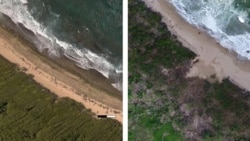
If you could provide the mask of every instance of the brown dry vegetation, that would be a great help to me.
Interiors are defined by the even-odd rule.
[[[221,83],[217,82],[213,83],[197,78],[185,78],[191,66],[191,61],[196,57],[193,53],[184,47],[177,41],[175,37],[170,34],[166,26],[162,23],[159,15],[150,11],[140,0],[131,0],[129,3],[129,93],[129,140],[139,140],[143,137],[146,140],[229,140],[236,140],[243,141],[250,140],[250,93],[239,88],[226,79]]]

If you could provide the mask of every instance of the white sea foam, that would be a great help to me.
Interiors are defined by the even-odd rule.
[[[239,16],[238,15],[238,20],[242,23],[246,22],[245,21],[243,17]]]
[[[173,4],[180,15],[190,23],[194,25],[203,30],[205,30],[220,43],[224,47],[233,50],[239,54],[239,55],[250,59],[250,52],[249,54],[250,48],[250,27],[246,24],[249,22],[248,15],[247,11],[244,11],[240,9],[236,9],[234,6],[234,0],[214,0],[210,1],[204,0],[195,1],[191,0],[169,0],[169,2]]]
[[[121,83],[113,83],[112,86],[120,91],[122,91],[122,87]]]
[[[21,2],[25,4],[29,2],[26,0],[20,0]]]
[[[246,33],[246,34],[234,36],[228,36],[228,38],[227,39],[223,39],[220,41],[221,45],[233,50],[242,56],[247,58],[250,59],[250,53],[249,55],[250,49],[250,34],[248,33]]]
[[[2,4],[0,4],[0,12],[3,13],[11,18],[16,24],[19,23],[23,24],[26,28],[32,31],[37,35],[37,39],[40,41],[37,45],[38,50],[42,51],[45,48],[49,48],[49,53],[54,56],[58,56],[61,54],[60,53],[57,48],[61,48],[63,49],[65,53],[64,55],[69,58],[73,60],[78,64],[76,65],[84,69],[94,69],[98,71],[103,74],[106,78],[109,78],[111,74],[110,73],[115,71],[116,72],[122,72],[122,68],[117,68],[106,59],[102,56],[94,53],[89,50],[85,49],[80,50],[72,46],[72,45],[60,40],[53,35],[48,29],[44,27],[35,20],[29,12],[26,5],[27,1],[28,0],[14,0],[12,1],[6,1]],[[116,85],[117,87],[116,88],[121,90],[121,84],[120,85]],[[59,17],[60,15],[53,14],[56,16],[54,17]]]

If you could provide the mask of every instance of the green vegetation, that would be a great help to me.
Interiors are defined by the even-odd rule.
[[[182,47],[181,43],[176,41],[175,37],[171,35],[164,23],[161,22],[161,17],[153,12],[149,9],[145,7],[143,3],[137,0],[135,1],[130,0],[129,3],[129,45],[131,49],[129,53],[129,68],[137,71],[137,67],[143,67],[143,71],[146,73],[152,72],[154,68],[160,66],[158,65],[163,65],[167,67],[173,67],[184,60],[192,58],[195,54]]]
[[[173,67],[186,60],[194,57],[194,53],[182,47],[181,43],[175,41],[175,37],[171,35],[164,23],[161,22],[161,17],[145,7],[144,3],[138,0],[130,0],[129,3],[129,69],[129,123],[129,140],[167,140],[171,141],[174,140],[178,141],[183,139],[182,134],[173,128],[172,121],[162,123],[160,121],[163,116],[163,114],[168,112],[167,106],[155,104],[161,99],[165,99],[163,95],[159,94],[158,96],[154,95],[150,95],[150,104],[146,104],[146,99],[148,102],[148,93],[145,91],[154,88],[155,82],[159,82],[163,79],[160,75],[159,66],[168,67]],[[135,89],[135,85],[141,85],[137,87],[146,87],[136,91]],[[148,78],[142,78],[142,74],[146,74]],[[143,103],[137,103],[136,100],[142,100]],[[145,132],[149,135],[140,134],[140,132]],[[130,102],[134,100],[134,103]]]
[[[88,140],[95,141],[103,140],[110,141],[117,141],[122,140],[122,128],[120,123],[116,121],[107,119],[103,120],[99,120],[93,117],[93,115],[90,110],[86,109],[80,104],[66,98],[59,99],[53,94],[49,90],[45,89],[35,82],[33,81],[32,76],[28,76],[22,72],[17,66],[8,62],[0,56],[0,132],[0,140],[9,140],[13,141],[20,140],[33,140],[37,141],[52,140],[61,140],[90,141]]]
[[[250,126],[249,122],[250,116],[250,93],[240,89],[227,80],[225,80],[221,83],[210,83],[204,80],[197,78],[185,78],[190,66],[191,59],[195,58],[195,54],[183,46],[168,30],[165,24],[161,22],[161,17],[156,13],[147,8],[144,3],[139,0],[129,0],[129,88],[128,92],[129,102],[129,141],[135,141],[144,140],[151,141],[162,140],[160,141],[185,140],[203,140],[207,141],[220,140],[236,140],[243,141],[250,140]]]

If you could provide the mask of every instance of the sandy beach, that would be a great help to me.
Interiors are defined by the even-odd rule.
[[[92,112],[96,114],[113,115],[117,117],[113,118],[121,123],[122,123],[122,99],[116,98],[111,96],[106,92],[96,88],[83,79],[61,67],[61,66],[55,64],[49,59],[41,55],[32,49],[18,38],[5,29],[0,27],[0,55],[2,56],[11,62],[17,64],[26,73],[34,76],[33,79],[59,97],[67,97],[76,101],[83,104],[87,109],[91,109]]]
[[[250,91],[250,65],[249,61],[241,62],[237,57],[236,53],[231,52],[224,48],[205,32],[201,31],[195,27],[188,23],[178,14],[173,6],[166,0],[143,0],[149,8],[150,7],[153,11],[160,13],[162,15],[163,21],[168,27],[172,34],[176,35],[178,39],[183,45],[191,50],[198,55],[194,62],[190,71],[186,76],[191,77],[197,76],[203,79],[209,79],[212,75],[216,75],[217,80],[221,81],[225,78],[229,78],[233,83],[246,90]]]

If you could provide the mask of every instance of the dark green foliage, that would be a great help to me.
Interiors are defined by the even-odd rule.
[[[67,98],[58,99],[55,95],[38,85],[32,78],[19,71],[15,65],[9,63],[0,56],[0,140],[8,140],[12,141],[21,140],[35,140],[39,141],[62,140],[97,141],[101,140],[112,141],[117,141],[122,140],[122,131],[121,124],[113,120],[99,120],[93,117],[91,113],[80,104],[73,101]]]
[[[246,130],[249,129],[250,125],[247,120],[249,120],[250,119],[249,115],[250,113],[249,106],[246,101],[250,100],[250,94],[232,84],[229,80],[224,80],[223,83],[219,84],[218,83],[212,84],[205,84],[207,85],[208,93],[206,97],[204,99],[204,105],[207,109],[206,113],[212,116],[214,120],[214,124],[213,125],[216,130],[216,134],[222,135],[226,130],[229,130],[229,133],[237,137],[241,132]],[[238,132],[240,133],[234,133],[236,132],[234,131]],[[243,137],[245,136],[240,136]]]
[[[144,5],[144,3],[138,0],[129,0],[129,84],[133,89],[133,85],[141,82],[141,81],[145,82],[146,89],[150,89],[154,88],[155,81],[164,81],[164,78],[156,77],[161,75],[159,75],[159,66],[161,65],[168,68],[178,65],[187,59],[193,58],[195,55],[190,51],[186,48],[183,48],[181,44],[175,40],[174,41],[175,37],[171,35],[164,23],[162,23],[160,15],[152,11]],[[143,99],[147,100],[146,95],[146,90],[140,90],[135,94],[133,94],[133,90],[129,89],[129,101],[136,98],[134,96],[139,99],[141,99],[141,102],[133,103],[129,102],[129,116],[130,122],[137,122],[131,126],[137,129],[130,130],[129,135],[129,140],[137,140],[142,137],[147,140],[181,140],[182,138],[180,133],[175,131],[172,126],[172,122],[164,124],[160,123],[160,118],[162,115],[162,113],[168,113],[168,108],[164,106],[157,107],[160,100],[152,100],[155,104],[149,106],[145,103]],[[150,79],[147,81],[142,78],[142,73],[150,75]],[[139,134],[140,133],[147,132],[148,136],[144,136]],[[170,134],[167,132],[171,130]],[[149,115],[147,111],[151,113]]]
[[[239,88],[226,79],[221,83],[210,83],[204,80],[197,78],[186,78],[186,74],[189,70],[190,66],[190,62],[196,55],[190,51],[177,41],[175,36],[171,35],[164,23],[161,22],[160,15],[149,10],[141,0],[129,0],[129,109],[129,140],[133,141],[140,140],[166,140],[203,140],[207,141],[222,140],[249,140],[250,128],[249,119],[250,121],[250,94]],[[162,66],[168,70],[167,76],[161,72]],[[185,136],[191,132],[197,134],[192,138]],[[195,121],[201,121],[196,127],[192,126]]]
[[[196,55],[187,49],[182,47],[181,43],[174,40],[177,37],[172,36],[168,30],[164,23],[162,23],[160,15],[153,12],[148,8],[145,7],[144,3],[138,0],[130,0],[129,3],[129,49],[130,47],[129,54],[129,70],[133,69],[137,69],[139,67],[143,67],[143,71],[147,73],[151,72],[156,67],[161,64],[167,67],[172,67],[184,60],[192,58]]]

